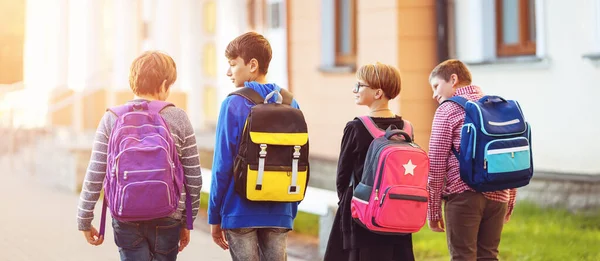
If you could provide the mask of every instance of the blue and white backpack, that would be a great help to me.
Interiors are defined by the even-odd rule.
[[[458,151],[453,146],[452,150],[458,159],[460,166],[460,176],[465,183],[478,192],[488,192],[521,187],[528,184],[533,174],[533,165],[531,145],[531,132],[529,124],[525,120],[519,104],[513,100],[506,100],[498,96],[485,96],[477,101],[470,101],[463,97],[455,96],[443,102],[453,102],[464,108],[466,115],[461,131],[460,149]]]

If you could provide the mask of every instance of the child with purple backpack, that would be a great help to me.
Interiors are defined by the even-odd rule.
[[[98,246],[103,243],[106,209],[110,209],[115,242],[119,249],[121,260],[176,260],[178,252],[182,251],[189,243],[193,220],[197,215],[200,203],[200,192],[202,184],[201,172],[194,130],[186,113],[172,104],[164,101],[169,97],[170,88],[177,78],[176,66],[174,60],[166,54],[156,51],[150,51],[144,53],[133,61],[130,72],[130,86],[134,94],[134,99],[120,106],[109,108],[99,123],[93,144],[91,157],[82,187],[78,207],[77,224],[89,244]],[[92,224],[94,208],[104,187],[104,194],[100,232]]]

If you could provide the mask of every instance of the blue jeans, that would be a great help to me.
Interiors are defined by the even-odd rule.
[[[286,248],[287,242],[287,233],[291,229],[283,228],[276,228],[262,227],[260,228],[242,228],[226,230],[226,238],[229,244],[230,253],[233,261],[283,261],[287,260]]]
[[[182,226],[180,221],[172,218],[161,218],[147,221],[128,222],[118,221],[113,219],[114,236],[116,245],[118,246],[120,255],[122,261],[172,261],[177,259],[179,239],[180,239],[180,230]]]

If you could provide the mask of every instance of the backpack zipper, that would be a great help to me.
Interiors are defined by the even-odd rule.
[[[156,137],[158,137],[162,139],[167,145],[169,152],[171,148],[169,144],[164,137],[161,136],[163,135],[157,134],[154,135],[146,136],[141,139],[140,139],[133,137],[127,137],[121,140],[120,144],[119,142],[119,146],[120,148],[122,144],[125,140],[132,139],[133,139],[139,142],[141,142],[147,138]]]
[[[123,179],[126,180],[128,175],[128,174],[135,173],[142,173],[155,172],[164,171],[167,169],[153,169],[149,170],[138,170],[128,171],[124,171],[124,174]]]
[[[144,127],[151,127],[164,129],[166,132],[170,134],[169,130],[163,126],[157,125],[148,124],[144,124],[140,126],[135,126],[131,125],[121,126],[120,128],[116,129],[114,133],[110,134],[112,135],[110,136],[119,137],[117,136],[120,131],[126,128],[136,128],[138,129]]]

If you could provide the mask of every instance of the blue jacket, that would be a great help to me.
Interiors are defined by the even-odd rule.
[[[253,104],[239,95],[233,95],[228,97],[222,102],[216,129],[216,141],[212,169],[212,180],[208,212],[209,224],[221,224],[222,229],[229,229],[251,227],[279,227],[291,229],[297,212],[298,203],[287,203],[253,202],[241,197],[234,189],[233,172],[233,164],[238,151],[243,130],[246,119]],[[281,88],[275,84],[261,84],[254,82],[246,82],[245,86],[253,89],[264,97],[275,89]],[[299,108],[295,98],[290,106]],[[275,102],[274,96],[269,102]]]

